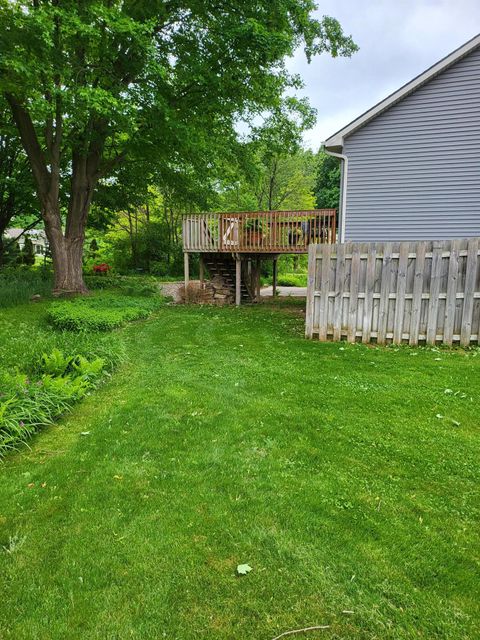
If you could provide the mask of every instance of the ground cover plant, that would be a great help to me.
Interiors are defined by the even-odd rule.
[[[47,315],[49,321],[55,328],[74,331],[109,331],[119,327],[128,322],[145,318],[162,304],[162,299],[159,295],[155,297],[135,297],[108,293],[101,296],[81,297],[70,300],[64,300],[54,303],[49,307]]]
[[[46,429],[31,442],[31,449],[6,457],[0,472],[0,635],[5,638],[138,638],[270,640],[285,630],[317,625],[328,627],[299,637],[366,640],[477,639],[480,595],[475,562],[479,555],[478,524],[480,352],[377,347],[304,341],[301,303],[290,301],[287,307],[280,304],[233,308],[165,306],[151,319],[96,338],[109,338],[119,333],[125,341],[127,358],[109,382],[79,404],[57,426]]]

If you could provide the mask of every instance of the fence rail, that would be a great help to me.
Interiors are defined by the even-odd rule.
[[[400,344],[406,342],[415,346],[418,342],[468,345],[480,343],[480,279],[479,238],[445,241],[432,241],[389,243],[350,243],[334,245],[313,245],[309,247],[309,264],[306,327],[306,337],[316,336],[324,341],[329,339],[355,341]]]
[[[185,215],[183,219],[183,247],[185,252],[227,252],[250,253],[307,253],[309,245],[313,243],[334,243],[336,239],[336,209],[323,209],[321,210],[295,211],[273,211],[226,213],[206,213]]]

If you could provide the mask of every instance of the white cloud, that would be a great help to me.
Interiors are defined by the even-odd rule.
[[[361,49],[349,59],[333,59],[323,56],[314,60],[308,66],[302,53],[298,52],[289,62],[290,70],[301,75],[306,84],[300,95],[309,97],[310,103],[319,111],[316,127],[305,135],[305,142],[314,149],[318,148],[321,142],[380,100],[474,36],[480,31],[480,3],[476,0],[320,0],[319,16],[326,14],[338,18],[345,32],[351,34]]]

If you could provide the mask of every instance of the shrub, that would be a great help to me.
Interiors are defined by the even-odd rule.
[[[47,317],[50,323],[58,329],[73,331],[109,331],[121,326],[130,321],[146,318],[162,303],[163,299],[159,296],[155,298],[135,298],[130,296],[104,295],[100,297],[80,298],[56,302],[51,305],[47,313]]]
[[[278,286],[307,287],[307,274],[284,274],[278,276],[277,281]]]
[[[24,245],[22,253],[22,261],[24,265],[31,266],[35,264],[35,252],[32,240],[27,236],[25,238]]]

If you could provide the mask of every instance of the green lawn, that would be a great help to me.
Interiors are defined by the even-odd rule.
[[[323,344],[303,340],[303,320],[294,304],[285,308],[264,305],[240,308],[163,307],[154,317],[120,330],[126,340],[127,358],[109,381],[79,404],[65,418],[30,441],[30,447],[6,458],[0,469],[0,635],[1,639],[70,639],[269,640],[285,630],[314,625],[331,625],[326,629],[297,637],[329,639],[470,639],[479,638],[479,439],[480,352],[371,348],[358,345]],[[20,308],[24,323],[42,323],[43,306]],[[248,563],[254,570],[242,578],[234,574],[239,563]]]

